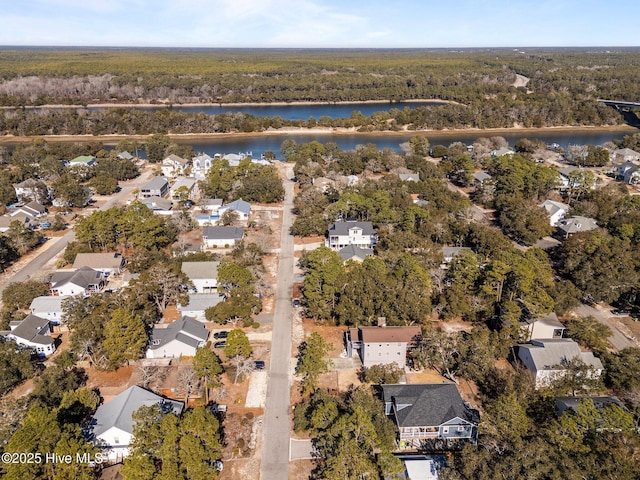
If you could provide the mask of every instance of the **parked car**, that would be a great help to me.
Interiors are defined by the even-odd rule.
[[[298,298],[294,298],[292,303],[294,308],[299,308],[300,306],[300,300]]]
[[[214,348],[223,348],[227,345],[225,340],[217,342],[214,344]]]
[[[220,331],[214,333],[214,338],[219,339],[226,339],[228,336],[229,331]]]
[[[256,360],[258,361],[254,361],[253,364],[254,369],[259,370],[264,370],[265,368],[265,362],[260,360]]]
[[[630,312],[628,310],[624,309],[615,309],[610,312],[614,315],[628,315]]]

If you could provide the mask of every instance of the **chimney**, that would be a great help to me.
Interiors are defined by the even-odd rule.
[[[386,317],[378,317],[377,320],[377,326],[382,328],[386,327]]]

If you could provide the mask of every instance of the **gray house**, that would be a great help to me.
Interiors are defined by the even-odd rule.
[[[241,199],[239,199],[234,201],[219,208],[219,212],[222,216],[222,214],[227,211],[233,211],[237,213],[239,220],[246,220],[249,218],[251,211],[251,204]]]
[[[424,447],[424,442],[430,440],[443,440],[448,444],[457,441],[468,441],[475,444],[477,437],[477,429],[479,422],[479,413],[463,401],[455,384],[451,383],[440,383],[438,384],[394,384],[382,385],[383,399],[385,406],[385,414],[391,417],[398,427],[398,441],[400,448],[407,448],[411,449]]]
[[[166,178],[161,176],[156,176],[140,188],[140,197],[145,198],[153,197],[155,196],[160,197],[164,197],[168,194],[170,187],[168,182]]]
[[[203,242],[206,247],[216,247],[220,248],[227,247],[233,247],[235,243],[243,239],[244,235],[244,229],[238,227],[208,226],[203,229]]]
[[[146,353],[146,358],[158,358],[189,357],[194,357],[198,348],[204,346],[209,336],[209,330],[201,323],[187,316],[184,316],[163,328],[158,325],[154,326],[151,335],[149,347]]]
[[[596,229],[598,226],[595,220],[591,218],[587,217],[579,216],[574,216],[560,220],[558,224],[558,228],[563,232],[566,238],[573,233],[584,232]]]
[[[159,405],[164,412],[180,415],[184,407],[182,402],[170,400],[137,386],[132,386],[109,401],[99,406],[92,418],[90,423],[85,429],[85,433],[89,441],[100,448],[110,461],[117,462],[129,455],[129,446],[133,438],[133,413],[143,406]]]
[[[62,296],[40,296],[33,299],[29,307],[30,311],[32,314],[47,320],[54,325],[58,325],[64,321],[64,315],[63,302],[70,297]]]
[[[370,249],[361,248],[355,245],[348,245],[338,251],[338,255],[341,257],[344,262],[351,260],[358,262],[362,262],[368,256],[372,256],[374,252]]]
[[[88,267],[83,267],[74,271],[60,271],[53,274],[50,280],[50,288],[52,295],[56,296],[75,295],[85,295],[102,290],[105,284],[103,273]]]
[[[210,261],[208,262],[183,262],[181,268],[182,272],[186,275],[193,284],[196,293],[210,293],[217,292],[217,285],[218,267],[221,262],[215,261]]]
[[[203,293],[199,294],[190,294],[188,302],[184,305],[180,304],[177,307],[181,315],[191,317],[202,322],[206,321],[205,312],[207,308],[215,307],[219,303],[223,302],[225,299],[225,295],[218,293]]]

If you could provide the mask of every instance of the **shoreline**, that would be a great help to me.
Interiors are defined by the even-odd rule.
[[[627,125],[617,126],[584,126],[580,127],[568,126],[532,128],[515,127],[511,128],[483,129],[474,128],[437,130],[432,129],[370,132],[359,132],[355,129],[318,127],[314,128],[296,127],[291,127],[260,132],[212,133],[167,134],[174,141],[199,140],[210,140],[226,138],[241,138],[267,136],[307,135],[336,135],[399,136],[416,135],[429,137],[429,135],[451,137],[459,135],[478,134],[486,133],[487,136],[499,136],[503,134],[522,133],[524,139],[528,135],[555,132],[601,132],[640,133],[640,129]],[[91,142],[116,143],[121,140],[133,140],[144,141],[152,135],[123,135],[119,134],[107,135],[96,135],[86,134],[82,135],[6,136],[0,136],[0,145],[7,145],[28,143],[37,138],[41,138],[50,142]]]
[[[452,100],[436,99],[419,99],[393,100],[384,99],[380,100],[350,101],[312,101],[272,102],[235,102],[223,103],[214,102],[196,103],[173,103],[169,102],[155,103],[99,103],[83,105],[52,104],[42,105],[18,106],[1,106],[0,110],[17,110],[24,109],[29,110],[53,108],[54,109],[78,109],[101,108],[184,108],[207,107],[218,107],[222,108],[233,107],[266,107],[271,106],[275,107],[292,106],[335,105],[366,105],[370,104],[393,105],[400,103],[427,103],[463,105],[463,104]]]

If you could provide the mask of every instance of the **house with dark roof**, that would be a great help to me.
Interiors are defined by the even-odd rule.
[[[210,293],[217,292],[217,285],[218,267],[221,262],[215,261],[204,261],[202,262],[182,262],[181,270],[192,282],[196,293]]]
[[[162,358],[191,357],[195,356],[197,349],[205,345],[209,336],[209,330],[201,323],[187,316],[184,316],[179,319],[171,323],[164,328],[160,325],[154,326],[151,334],[149,346],[146,354],[146,358]]]
[[[476,171],[478,172],[474,172],[472,176],[474,185],[478,186],[482,186],[483,185],[485,181],[489,180],[493,177],[491,175],[484,171]]]
[[[614,405],[626,411],[629,411],[622,402],[616,396],[568,396],[564,397],[557,397],[555,403],[559,413],[562,414],[567,410],[576,412],[581,401],[589,400],[592,401],[596,409],[600,410],[609,405]]]
[[[53,273],[50,282],[50,290],[52,294],[57,296],[70,295],[85,295],[102,290],[105,284],[104,275],[100,272],[89,267],[83,267],[74,271],[61,271]]]
[[[137,386],[132,386],[109,401],[99,406],[88,425],[83,430],[88,440],[101,449],[103,454],[112,462],[119,462],[129,455],[129,446],[133,438],[133,415],[140,407],[159,405],[164,412],[178,415],[182,413],[184,406],[182,402],[167,399],[150,391]]]
[[[78,253],[74,261],[72,268],[77,269],[84,267],[88,267],[101,272],[106,276],[111,275],[118,275],[122,273],[125,264],[125,260],[120,253],[108,252],[110,253]]]
[[[521,344],[517,346],[517,357],[533,376],[536,388],[547,386],[567,374],[567,362],[578,359],[585,363],[591,370],[592,377],[599,377],[603,370],[603,366],[599,358],[595,357],[592,352],[583,352],[575,341],[567,338],[555,338],[551,339],[536,339],[527,344]]]
[[[437,384],[393,384],[381,385],[386,414],[393,419],[398,428],[398,436],[397,440],[400,448],[423,448],[426,441],[433,440],[444,440],[447,444],[457,441],[468,441],[475,444],[477,437],[477,429],[479,422],[479,413],[463,401],[455,384],[451,383],[441,383]]]
[[[421,328],[417,326],[384,326],[384,320],[378,319],[379,326],[366,326],[348,329],[345,336],[347,356],[351,357],[354,352],[358,353],[364,367],[368,368],[374,365],[395,363],[400,368],[404,369],[406,364],[407,349],[415,345],[421,336]]]
[[[352,245],[366,249],[372,249],[377,242],[377,236],[371,222],[344,221],[342,222],[336,222],[330,225],[328,231],[328,235],[324,245],[330,248],[337,251],[347,246]]]
[[[351,260],[361,263],[368,256],[372,256],[374,253],[372,249],[361,248],[355,245],[349,245],[344,247],[337,252],[344,262]]]
[[[205,246],[211,248],[211,247],[224,248],[232,247],[239,241],[243,239],[244,235],[244,229],[239,227],[212,226],[208,226],[203,228],[203,242]]]
[[[55,352],[56,348],[54,338],[50,337],[51,329],[51,325],[49,320],[30,314],[21,321],[15,322],[10,322],[10,332],[7,333],[6,338],[14,341],[21,346],[31,348],[40,356],[48,356]]]
[[[168,182],[166,178],[161,176],[154,176],[151,180],[141,187],[140,192],[140,197],[143,198],[156,197],[160,197],[164,198],[168,193],[170,187]]]

